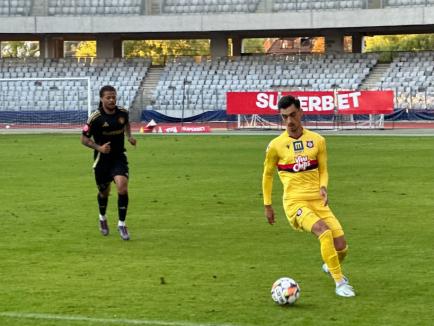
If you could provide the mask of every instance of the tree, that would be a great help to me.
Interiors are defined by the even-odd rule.
[[[325,51],[325,38],[323,37],[315,37],[313,40],[312,54],[313,53],[317,53],[315,54],[324,53]]]
[[[77,46],[74,57],[96,57],[96,41],[80,41]]]
[[[266,47],[265,45],[271,40],[269,40],[262,38],[252,38],[250,39],[243,39],[242,46],[243,50],[243,54],[244,53],[262,54],[266,52]]]
[[[208,39],[200,39],[198,40],[131,40],[123,42],[124,54],[125,57],[148,57],[152,58],[153,62],[161,65],[167,57],[182,56],[205,56],[210,55],[210,43]]]
[[[38,57],[40,53],[39,50],[39,42],[35,41],[9,41],[3,42],[2,40],[1,45],[1,57],[20,57],[18,58],[26,57]]]
[[[409,51],[434,50],[434,34],[409,34],[407,35],[390,35],[367,37],[365,39],[365,51],[368,52],[391,51]]]

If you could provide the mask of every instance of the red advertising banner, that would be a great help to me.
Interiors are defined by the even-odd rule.
[[[278,114],[277,105],[279,98],[284,95],[292,95],[299,99],[301,107],[305,114],[385,114],[392,113],[394,108],[393,97],[393,91],[304,91],[296,91],[292,92],[227,92],[227,114],[249,114],[272,115]]]
[[[152,130],[153,133],[207,133],[211,132],[211,129],[209,125],[191,125],[189,124],[182,126],[171,125],[157,124]]]

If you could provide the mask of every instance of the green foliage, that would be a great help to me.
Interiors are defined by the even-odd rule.
[[[1,41],[1,56],[5,58],[10,57],[12,58],[17,57],[21,58],[24,57],[39,57],[39,43],[34,41]]]
[[[154,63],[163,63],[167,57],[184,56],[206,56],[210,54],[210,47],[209,40],[205,39],[201,39],[197,40],[132,40],[123,42],[124,52],[124,57],[148,57],[152,58]]]
[[[407,35],[390,35],[367,37],[365,39],[365,48],[366,52],[391,51],[415,51],[430,50],[434,50],[434,34],[409,34]]]
[[[355,299],[336,298],[333,281],[322,272],[318,241],[308,234],[292,231],[284,216],[281,201],[281,187],[276,177],[273,196],[277,222],[274,226],[267,225],[263,212],[261,193],[261,175],[265,148],[274,135],[254,136],[138,136],[137,149],[127,148],[131,171],[128,223],[133,240],[123,243],[116,232],[116,191],[110,197],[108,212],[111,234],[104,238],[98,232],[96,194],[92,171],[92,151],[79,144],[79,135],[1,135],[0,144],[4,155],[0,161],[2,236],[0,243],[0,325],[5,326],[153,325],[150,320],[160,321],[157,325],[235,325],[239,326],[322,325],[431,325],[434,317],[431,289],[434,285],[432,246],[434,223],[430,215],[433,207],[431,178],[421,172],[434,165],[431,137],[349,137],[327,136],[329,156],[330,205],[344,226],[350,249],[344,268],[358,294]],[[281,276],[291,276],[299,282],[302,292],[299,302],[292,308],[283,308],[273,304],[270,295],[271,283]],[[4,315],[6,311],[88,317],[100,320],[54,320],[8,317]],[[125,324],[120,319],[134,320]]]
[[[262,38],[251,38],[249,39],[243,39],[242,43],[243,53],[262,54],[266,52],[264,45],[266,39]]]

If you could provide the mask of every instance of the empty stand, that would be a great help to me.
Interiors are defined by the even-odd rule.
[[[354,9],[361,9],[366,8],[366,0],[343,0],[345,1],[337,0],[316,0],[312,1],[290,0],[274,0],[272,8],[274,12],[285,11],[290,11],[313,10],[331,10]]]
[[[32,2],[32,0],[1,0],[0,3],[0,16],[28,16],[30,13]]]
[[[142,0],[48,0],[48,14],[57,16],[81,15],[85,16],[88,15],[140,15],[142,12]]]
[[[235,12],[243,13],[256,12],[260,0],[165,0],[163,6],[163,14],[184,14],[215,13],[237,13]]]
[[[384,7],[409,7],[426,6],[430,6],[434,5],[434,0],[385,0],[384,3]]]
[[[25,60],[19,59],[1,59],[0,64],[0,79],[24,78],[63,78],[90,77],[92,92],[92,106],[97,107],[99,100],[99,89],[103,86],[109,84],[114,86],[118,91],[118,103],[122,106],[129,107],[135,98],[142,80],[146,74],[150,65],[150,59],[106,59],[84,60],[80,61],[76,59],[29,59]],[[24,80],[11,82],[4,81],[0,83],[1,95],[0,108],[8,110],[44,110],[48,109],[59,110],[72,110],[83,106],[87,99],[87,89],[85,84],[78,80],[73,80],[58,82],[54,81],[32,82]]]
[[[395,91],[395,106],[401,108],[424,109],[428,107],[433,107],[434,103],[429,102],[434,100],[434,52],[429,51],[427,52],[414,52],[402,53],[395,57],[388,70],[381,80],[376,86],[381,89],[391,89]]]
[[[358,89],[363,81],[377,61],[377,54],[336,54],[317,56],[313,55],[301,56],[260,56],[225,58],[213,60],[204,60],[198,63],[189,58],[179,58],[167,64],[154,94],[155,108],[164,112],[173,111],[169,114],[179,115],[181,109],[197,112],[226,109],[226,91],[262,91],[285,90],[326,90],[338,88],[343,89]]]

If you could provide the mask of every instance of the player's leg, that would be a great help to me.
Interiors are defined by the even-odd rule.
[[[313,211],[309,202],[303,201],[285,201],[284,204],[285,213],[292,227],[299,230],[303,230],[315,234],[318,238],[320,242],[320,249],[322,258],[330,268],[330,272],[336,284],[336,295],[347,297],[355,295],[351,287],[346,281],[342,273],[337,253],[334,244],[332,232],[324,221]]]
[[[334,245],[332,233],[325,222],[313,211],[309,202],[303,201],[286,201],[284,205],[286,214],[292,226],[296,229],[303,230],[307,232],[311,232],[317,236],[320,242],[320,248],[322,257],[329,267],[332,277],[338,282],[344,279],[343,277],[340,266],[337,253]]]
[[[130,238],[127,227],[125,222],[126,218],[129,200],[128,193],[128,180],[125,176],[121,175],[114,176],[114,178],[118,193],[118,214],[119,218],[118,225],[118,230],[120,235],[123,240],[129,240]]]
[[[330,273],[336,283],[336,287],[335,291],[337,295],[344,297],[352,297],[356,295],[353,288],[345,277],[342,272],[341,267],[336,250],[334,244],[333,236],[331,231],[323,220],[318,220],[312,227],[312,233],[318,236],[320,242],[321,250],[321,254],[323,259],[325,263],[328,267]]]
[[[349,285],[348,279],[343,275],[341,263],[342,260],[345,256],[347,246],[342,228],[340,224],[328,206],[324,206],[321,200],[314,202],[309,202],[309,206],[321,219],[312,226],[312,232],[317,235],[321,243],[322,250],[324,241],[324,255],[322,251],[322,256],[324,262],[323,266],[323,270],[327,272],[332,276],[336,283],[336,294],[340,296],[347,297],[355,296],[355,292],[351,285]]]
[[[319,201],[313,205],[315,205],[314,210],[322,219],[327,225],[332,232],[334,243],[334,245],[338,255],[339,262],[342,263],[348,252],[348,248],[343,229],[340,223],[331,210],[329,206],[324,206],[321,201]],[[325,265],[324,263],[323,268],[324,272],[328,272],[326,263]]]
[[[108,199],[110,192],[110,188],[111,178],[109,172],[103,164],[98,164],[100,165],[94,167],[95,179],[97,185],[98,191],[97,198],[99,213],[99,227],[100,231],[103,236],[107,236],[109,233],[109,229],[107,219],[106,211],[108,203]]]
[[[333,239],[332,232],[324,221],[318,218],[316,222],[310,226],[311,228],[311,232],[317,236],[320,242],[321,255],[324,261],[328,267],[330,273],[333,278],[337,283],[341,282],[344,278],[341,268],[337,253],[335,248]]]
[[[129,240],[130,238],[127,227],[125,222],[127,214],[129,200],[128,193],[128,181],[129,173],[128,164],[125,154],[116,160],[112,167],[112,172],[113,178],[115,182],[118,194],[118,214],[119,218],[118,225],[118,230],[120,235],[123,240]]]

